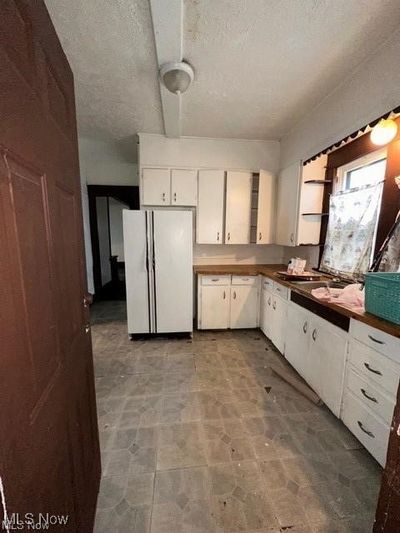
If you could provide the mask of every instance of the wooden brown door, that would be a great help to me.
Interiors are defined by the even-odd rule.
[[[69,516],[66,525],[51,525],[50,531],[87,533],[92,531],[100,474],[100,467],[92,356],[88,308],[84,301],[86,289],[73,76],[44,4],[41,0],[1,0],[0,13],[0,410],[0,473],[8,517],[18,512],[21,523],[25,520],[24,513],[59,515]],[[4,510],[0,500],[0,516]]]
[[[386,465],[383,473],[381,486],[376,515],[376,519],[374,529],[374,533],[398,533],[400,530],[400,386],[397,395],[397,402],[394,411],[390,434]]]

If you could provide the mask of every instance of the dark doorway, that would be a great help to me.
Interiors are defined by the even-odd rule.
[[[96,300],[125,300],[125,275],[123,249],[122,222],[122,209],[139,209],[139,188],[135,186],[122,186],[88,185],[88,190],[91,236],[93,259],[93,271]]]

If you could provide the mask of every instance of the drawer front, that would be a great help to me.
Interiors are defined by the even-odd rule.
[[[399,383],[400,369],[399,365],[387,357],[366,346],[355,339],[351,339],[349,353],[350,361],[361,375],[365,377],[368,382],[372,382],[379,385],[389,393],[389,397],[395,399]]]
[[[351,320],[350,332],[352,336],[373,349],[383,354],[400,363],[400,339],[379,330],[361,322],[356,320]]]
[[[204,285],[230,285],[231,283],[231,276],[229,275],[218,275],[212,276],[206,275],[202,275],[201,278],[201,284]]]
[[[232,285],[248,285],[255,286],[259,283],[258,282],[259,279],[257,275],[256,276],[250,275],[252,276],[239,276],[233,275],[232,278]]]
[[[378,462],[383,466],[385,465],[387,448],[390,430],[390,426],[386,425],[381,421],[361,402],[347,388],[345,391],[342,414],[342,419],[345,424]]]
[[[262,287],[268,289],[273,289],[273,280],[272,280],[269,278],[263,276],[262,279]]]
[[[276,282],[273,282],[273,292],[278,295],[284,299],[288,299],[289,291],[288,287],[282,285]]]
[[[379,388],[370,381],[369,382],[358,375],[350,365],[347,374],[347,388],[361,401],[376,414],[384,420],[386,424],[390,425],[392,420],[393,412],[395,403],[381,392]]]

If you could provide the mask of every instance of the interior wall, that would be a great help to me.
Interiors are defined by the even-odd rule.
[[[282,263],[283,255],[283,247],[276,245],[258,245],[254,244],[248,245],[212,245],[194,244],[193,257],[194,264],[231,264],[235,263],[248,264],[278,264]]]
[[[94,294],[95,290],[94,286],[93,267],[93,262],[92,249],[90,227],[89,213],[89,209],[88,192],[86,182],[82,173],[81,176],[81,189],[82,209],[84,240],[85,252],[86,266],[87,284],[87,288],[89,293]]]
[[[86,184],[107,185],[138,185],[138,168],[137,163],[133,161],[133,156],[129,158],[118,144],[119,143],[105,141],[82,136],[78,138],[81,174],[85,176]],[[136,151],[136,145],[131,150]]]
[[[123,232],[122,211],[129,208],[126,205],[113,198],[109,198],[109,207],[110,227],[111,249],[111,254],[114,256],[118,256],[118,261],[123,263],[124,259]]]
[[[299,160],[305,160],[365,125],[386,112],[400,105],[400,71],[399,67],[400,47],[400,30],[398,30],[370,56],[353,71],[351,75],[332,91],[318,106],[292,129],[281,141],[281,161],[280,168],[284,168]]]
[[[192,137],[168,138],[162,135],[139,134],[139,158],[140,166],[156,166],[202,168],[255,170],[265,169],[275,173],[279,168],[279,141],[244,140],[234,139],[219,139]]]

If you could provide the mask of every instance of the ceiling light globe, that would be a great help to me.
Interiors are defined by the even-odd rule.
[[[372,143],[379,146],[382,146],[387,144],[393,140],[397,133],[397,125],[395,121],[391,119],[381,119],[379,123],[375,125],[371,132],[370,137]]]
[[[185,62],[170,62],[172,63],[167,63],[161,66],[160,71],[160,78],[162,83],[166,88],[166,89],[175,94],[182,94],[188,89],[194,78],[194,72],[192,66]]]

